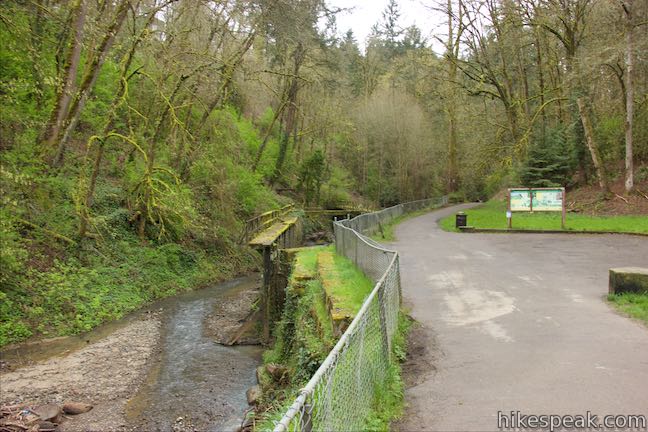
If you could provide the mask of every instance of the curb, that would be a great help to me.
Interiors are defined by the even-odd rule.
[[[497,234],[495,233],[532,234],[606,234],[629,235],[637,236],[648,237],[648,233],[632,232],[604,231],[562,230],[545,230],[531,229],[527,230],[523,229],[500,229],[478,228],[467,226],[469,227],[461,227],[458,232],[475,233],[490,233]]]

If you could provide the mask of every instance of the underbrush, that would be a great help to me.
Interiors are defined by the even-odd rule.
[[[104,322],[118,318],[156,299],[193,289],[258,268],[258,254],[238,244],[245,220],[256,214],[281,206],[290,200],[278,195],[264,183],[263,175],[252,171],[250,165],[260,140],[255,125],[229,108],[214,111],[211,120],[219,132],[208,136],[195,152],[189,165],[180,164],[173,153],[160,150],[153,170],[149,171],[140,154],[129,148],[129,144],[113,139],[106,144],[106,156],[96,179],[96,186],[88,199],[90,161],[84,155],[93,151],[82,137],[75,141],[63,167],[54,169],[46,163],[33,128],[18,132],[0,154],[0,347],[32,338],[68,335],[87,331]]]
[[[61,258],[54,258],[50,266],[39,269],[50,258],[34,248],[31,252],[33,263],[22,272],[12,275],[12,284],[4,286],[0,294],[0,346],[21,341],[33,336],[46,337],[75,334],[87,331],[105,322],[116,319],[154,300],[197,288],[234,276],[238,273],[256,268],[256,257],[241,249],[224,255],[174,243],[154,245],[142,245],[134,238],[130,240],[121,240],[98,248],[85,242],[76,248],[70,248],[56,252]]]

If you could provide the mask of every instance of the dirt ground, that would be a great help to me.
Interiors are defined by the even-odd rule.
[[[434,348],[436,345],[435,338],[431,330],[424,327],[420,322],[415,322],[408,336],[408,350],[406,359],[402,366],[403,378],[406,386],[411,387],[417,385],[436,372],[435,364],[437,359],[434,357],[439,355],[439,351]]]
[[[634,185],[636,190],[633,194],[626,194],[624,188],[624,178],[620,178],[610,184],[611,193],[608,199],[602,201],[600,189],[596,186],[589,186],[580,188],[567,193],[567,201],[568,211],[573,211],[596,215],[635,215],[648,214],[648,181],[638,182]]]
[[[627,194],[624,188],[624,179],[621,177],[609,183],[611,193],[604,199],[603,195],[599,186],[595,184],[567,190],[566,206],[568,212],[580,213],[589,215],[604,216],[627,215],[648,215],[648,180],[640,181],[635,181],[635,192]],[[504,188],[494,196],[493,199],[506,200],[507,193]]]
[[[106,431],[115,430],[123,430],[127,428],[124,413],[124,407],[128,399],[136,390],[146,375],[149,361],[157,349],[160,332],[160,318],[155,314],[149,314],[119,330],[105,338],[84,348],[65,356],[52,358],[43,362],[19,368],[12,371],[4,371],[0,377],[0,405],[21,403],[38,404],[53,403],[61,406],[65,401],[82,402],[91,404],[95,407],[87,413],[69,417],[64,420],[59,431],[96,430]]]

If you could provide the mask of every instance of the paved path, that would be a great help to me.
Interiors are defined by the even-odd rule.
[[[421,376],[420,383],[406,390],[407,409],[400,430],[471,431],[497,430],[497,411],[520,411],[527,414],[584,414],[588,411],[601,416],[609,414],[648,414],[648,328],[615,312],[604,300],[607,290],[608,268],[618,266],[648,266],[648,239],[636,236],[610,235],[512,234],[463,234],[442,232],[435,221],[470,205],[462,205],[433,212],[410,220],[397,227],[394,247],[400,252],[404,298],[414,318],[422,323],[433,367]]]

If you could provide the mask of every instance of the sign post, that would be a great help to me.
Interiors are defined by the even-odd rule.
[[[561,211],[561,227],[565,230],[566,212],[566,195],[564,187],[558,187],[556,188],[512,188],[508,189],[507,225],[509,229],[512,227],[512,212],[518,212],[551,211]]]
[[[564,231],[565,228],[566,218],[566,193],[564,188],[562,188],[562,208],[561,223],[561,227]]]

